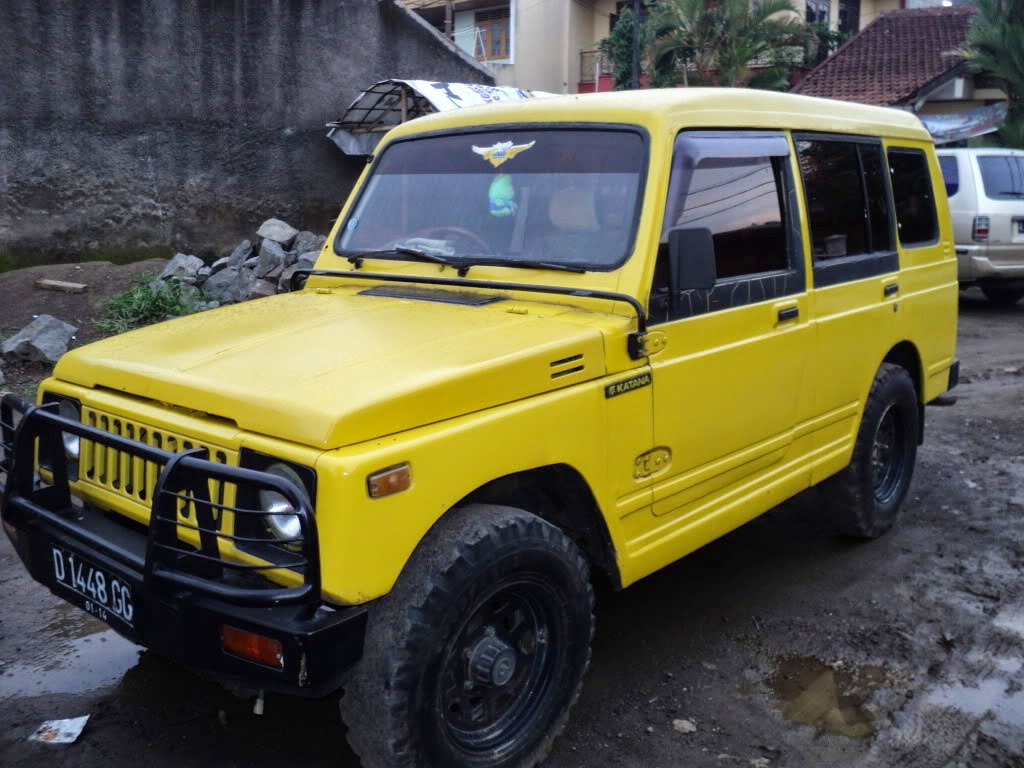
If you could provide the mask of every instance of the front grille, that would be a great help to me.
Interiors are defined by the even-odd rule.
[[[79,475],[82,480],[149,508],[162,466],[110,447],[99,445],[92,441],[82,439],[81,443]],[[82,423],[105,432],[170,452],[202,448],[206,449],[210,461],[226,465],[237,465],[237,456],[232,452],[194,439],[108,414],[83,406]],[[234,505],[234,486],[212,478],[209,482],[210,500],[217,505]],[[195,514],[194,503],[179,499],[178,512],[180,517],[188,519]]]

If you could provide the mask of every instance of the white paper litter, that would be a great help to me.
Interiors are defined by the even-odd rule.
[[[40,726],[28,739],[32,741],[55,744],[66,744],[75,742],[84,728],[90,716],[86,715],[77,718],[52,720],[43,722]]]

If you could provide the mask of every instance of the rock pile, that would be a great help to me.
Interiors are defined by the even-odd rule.
[[[181,253],[175,255],[157,279],[163,281],[172,281],[195,289],[194,298],[208,308],[272,295],[289,291],[291,276],[298,270],[312,268],[326,240],[325,236],[306,231],[300,231],[280,220],[273,218],[264,222],[257,231],[256,243],[246,240],[237,246],[232,253],[207,265],[199,257]]]

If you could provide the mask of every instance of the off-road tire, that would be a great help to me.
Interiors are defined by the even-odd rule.
[[[348,728],[348,741],[366,768],[459,768],[483,765],[504,768],[533,768],[547,755],[579,694],[590,657],[594,601],[588,566],[576,545],[562,531],[534,515],[518,509],[494,505],[471,505],[447,513],[418,546],[392,591],[371,605],[363,658],[354,671],[341,700],[341,715]],[[496,744],[483,743],[482,753],[466,747],[453,723],[475,715],[474,709],[464,716],[462,707],[451,699],[451,692],[472,689],[480,669],[477,653],[487,637],[504,637],[516,644],[505,648],[516,652],[515,675],[528,674],[527,684],[538,668],[543,681],[510,689],[535,691],[532,696],[522,696],[526,715]],[[522,595],[533,596],[542,606],[533,615],[543,614],[551,621],[533,634],[540,641],[531,645],[528,632],[513,642],[512,621],[498,620],[499,632],[486,630],[475,645],[462,644],[502,600],[526,599]],[[462,665],[463,658],[470,675],[459,685],[444,685]],[[489,690],[514,683],[515,677],[506,684],[489,682]]]
[[[980,286],[982,291],[990,303],[996,306],[1003,307],[1009,307],[1015,305],[1024,295],[1024,288],[1010,286],[997,284],[988,284]]]
[[[841,472],[825,481],[821,487],[823,499],[839,531],[848,536],[860,538],[876,538],[890,529],[896,520],[912,479],[920,428],[917,392],[908,372],[900,366],[886,363],[881,366],[873,382],[865,407],[854,448],[851,463]],[[881,447],[888,436],[890,444],[886,455],[890,460],[881,460]]]

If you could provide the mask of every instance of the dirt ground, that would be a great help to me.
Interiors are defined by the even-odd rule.
[[[826,766],[990,767],[1024,765],[1024,305],[999,311],[971,292],[962,296],[959,352],[964,371],[955,406],[927,408],[926,438],[900,526],[878,542],[853,544],[830,531],[813,490],[621,593],[600,593],[593,661],[583,695],[545,767],[606,766],[717,766],[819,768]],[[33,766],[328,766],[356,768],[330,700],[307,702],[268,696],[265,715],[256,717],[248,703],[125,641],[84,614],[67,607],[25,576],[5,537],[0,543],[0,765],[18,768]],[[25,740],[42,720],[92,715],[77,744],[44,747]],[[11,323],[4,305],[0,325]]]
[[[115,265],[108,262],[91,262],[42,266],[0,273],[0,341],[5,340],[30,323],[37,314],[49,314],[79,329],[70,347],[79,346],[100,337],[95,322],[102,314],[102,306],[111,296],[128,288],[140,275],[160,272],[166,263],[164,259],[152,259],[125,265]],[[39,363],[1,363],[6,382],[3,388],[25,396],[33,394],[37,383],[49,373],[50,366]],[[40,290],[33,286],[39,278],[87,284],[87,290],[79,295]]]

